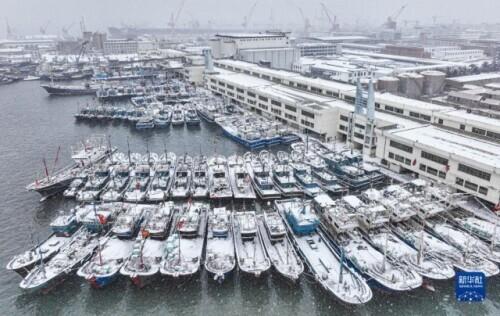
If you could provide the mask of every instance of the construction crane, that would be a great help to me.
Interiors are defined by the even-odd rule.
[[[46,33],[47,27],[49,26],[50,22],[51,21],[47,21],[44,25],[40,26],[40,33],[43,35],[47,34]]]
[[[254,11],[257,4],[257,2],[255,2],[251,7],[247,15],[246,16],[245,15],[243,20],[242,27],[246,30],[249,24],[249,23]]]
[[[73,27],[75,23],[74,22],[72,23],[71,24],[67,26],[63,26],[61,29],[63,38],[70,38],[71,36],[69,34],[69,30]]]
[[[173,11],[171,14],[170,20],[168,24],[169,28],[172,30],[172,34],[174,31],[176,26],[181,12],[184,6],[185,2],[185,0],[182,0],[180,5],[175,15],[175,17]]]
[[[337,22],[337,16],[334,16],[332,20],[332,18],[328,10],[328,9],[324,3],[320,3],[321,6],[330,23],[329,33],[332,33],[338,30],[339,29],[339,25]]]
[[[298,10],[302,18],[304,24],[303,29],[303,34],[307,36],[310,32],[310,30],[312,26],[309,19],[305,16],[303,10],[299,7],[298,6]]]
[[[80,48],[80,50],[78,56],[77,55],[75,62],[76,60],[76,65],[79,66],[80,60],[81,58],[85,53],[86,48],[89,43],[89,41],[85,40],[81,43]]]
[[[407,3],[400,8],[392,15],[388,17],[386,22],[384,24],[385,27],[389,29],[395,30],[397,26],[397,22],[396,22],[399,17],[405,9],[407,7]]]

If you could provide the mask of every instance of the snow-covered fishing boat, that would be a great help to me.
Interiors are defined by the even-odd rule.
[[[379,200],[380,203],[385,206],[390,213],[390,222],[395,223],[405,221],[413,217],[417,214],[416,210],[408,200],[411,198],[412,194],[401,186],[399,185],[389,185],[383,190],[382,195]]]
[[[263,245],[261,237],[258,233],[257,219],[254,211],[247,211],[233,213],[232,226],[233,224],[234,241],[238,266],[241,271],[258,277],[272,266]]]
[[[175,107],[173,110],[172,114],[171,121],[172,126],[183,126],[185,121],[185,117],[184,112],[180,107]]]
[[[192,175],[191,190],[191,194],[193,198],[204,198],[208,197],[209,191],[208,170],[208,166],[206,161],[206,157],[202,155],[198,155],[200,156],[195,157],[193,166]]]
[[[154,176],[147,191],[146,196],[147,201],[151,202],[155,202],[164,201],[167,199],[171,183],[171,174],[170,167],[166,164],[160,164],[156,166]]]
[[[347,187],[343,185],[338,181],[337,177],[325,169],[311,169],[311,173],[318,183],[323,191],[335,195],[340,195],[348,191]]]
[[[108,230],[114,222],[119,214],[124,210],[123,203],[109,203],[97,204],[93,204],[89,204],[76,207],[75,212],[78,222],[82,224],[85,228],[91,232],[99,232]]]
[[[236,199],[255,199],[256,195],[254,190],[252,186],[251,179],[246,169],[245,165],[245,161],[242,156],[234,155],[228,158],[228,162],[229,176],[235,200]]]
[[[207,224],[207,216],[209,205],[204,203],[196,202],[192,204],[187,204],[183,211],[177,217],[172,227],[170,236],[165,244],[163,257],[161,262],[160,269],[161,274],[176,278],[194,275],[200,270],[201,258],[202,258]]]
[[[409,245],[399,238],[393,232],[386,228],[380,228],[370,232],[370,240],[372,243],[380,252],[385,253],[394,261],[415,271],[423,277],[432,280],[444,280],[453,278],[455,274],[452,264],[447,261],[435,256],[426,254],[424,249],[417,250]]]
[[[94,288],[103,288],[115,281],[119,274],[119,272],[125,261],[130,256],[134,244],[134,240],[123,240],[115,236],[113,237],[105,237],[103,242],[98,247],[91,260],[82,265],[77,271],[77,275],[83,278]]]
[[[456,270],[470,272],[479,271],[484,273],[488,277],[497,275],[500,271],[497,265],[486,259],[479,257],[471,251],[466,250],[461,250],[449,244],[425,230],[423,225],[413,220],[409,221],[400,223],[394,226],[393,231],[410,245],[419,250],[424,252],[426,256],[436,257],[449,262],[454,266]]]
[[[130,181],[124,193],[123,197],[124,201],[129,202],[140,202],[145,200],[146,196],[147,189],[148,189],[151,177],[150,176],[151,171],[149,165],[138,165],[134,170]]]
[[[261,158],[251,154],[252,153],[247,153],[244,158],[245,158],[246,167],[257,195],[262,199],[275,199],[281,197],[281,193],[275,186],[272,179],[271,174],[270,161],[262,161]]]
[[[352,195],[342,197],[342,199],[351,209],[359,214],[358,220],[360,221],[360,228],[367,232],[368,232],[372,229],[381,227],[390,223],[390,213],[382,203],[378,202],[381,199],[379,198],[380,192],[374,189],[369,189],[361,193],[360,198]]]
[[[20,254],[13,257],[8,263],[6,267],[9,270],[14,271],[23,277],[27,275],[36,265],[49,260],[63,247],[70,241],[72,236],[78,228],[75,215],[71,213],[59,215],[50,225],[53,233],[46,239],[30,249]]]
[[[174,202],[170,201],[168,202],[164,202],[156,207],[149,208],[145,209],[144,222],[142,230],[147,232],[149,238],[156,239],[165,239],[167,236],[171,221],[174,214]]]
[[[144,233],[140,233],[132,247],[132,252],[123,265],[120,270],[120,274],[128,277],[131,279],[132,283],[141,288],[152,282],[158,273],[160,268],[161,259],[163,254],[164,241],[147,238],[150,237],[146,230]]]
[[[340,199],[332,200],[327,194],[323,193],[315,197],[313,201],[313,206],[316,212],[321,218],[322,222],[324,222],[326,226],[330,228],[334,234],[339,234],[355,230],[355,229],[359,228],[359,214],[355,208],[353,209],[346,200]]]
[[[113,171],[110,179],[103,192],[100,197],[101,200],[105,202],[114,202],[122,200],[123,193],[128,183],[130,175],[129,166],[125,164],[116,167]]]
[[[500,264],[500,245],[495,246],[494,243],[491,247],[478,238],[461,229],[454,226],[445,220],[444,220],[434,218],[427,221],[427,225],[431,232],[448,243],[464,252],[470,252],[475,256],[489,260],[497,264]]]
[[[233,194],[228,173],[226,162],[226,158],[222,156],[214,156],[208,160],[208,166],[209,190],[209,197],[212,199],[225,199],[232,198]]]
[[[215,208],[209,212],[208,219],[207,238],[205,254],[205,268],[215,281],[222,283],[229,275],[233,271],[236,264],[234,238],[233,236],[231,214],[224,206],[219,208]]]
[[[480,218],[469,212],[461,209],[458,209],[448,214],[451,221],[464,230],[476,236],[485,242],[491,245],[495,246],[500,244],[500,227],[498,227],[500,224],[500,219],[492,217],[487,220],[484,218]]]
[[[292,167],[288,163],[284,162],[283,163],[274,163],[272,166],[272,176],[274,183],[284,197],[288,197],[301,196],[303,195],[303,191],[299,187],[296,179],[294,176]]]
[[[148,210],[152,211],[157,206],[141,205],[137,204],[133,205],[130,204],[125,206],[125,210],[119,214],[116,220],[111,229],[111,233],[115,236],[121,239],[131,239],[136,235],[142,221],[144,212]]]
[[[310,172],[310,168],[301,162],[292,162],[291,165],[293,169],[295,176],[299,185],[303,189],[304,194],[310,197],[314,197],[324,192],[319,184],[312,176]]]
[[[200,119],[198,115],[195,107],[188,107],[185,111],[185,121],[187,126],[199,126],[200,124]]]
[[[76,178],[70,183],[69,187],[65,190],[64,189],[63,196],[66,198],[75,198],[77,194],[81,189],[84,185],[86,180],[84,179],[86,178]]]
[[[98,246],[98,241],[95,235],[90,233],[85,229],[81,229],[72,236],[70,241],[65,245],[60,250],[55,256],[46,263],[40,264],[28,273],[25,278],[21,281],[20,286],[23,290],[32,291],[39,290],[43,290],[47,291],[59,284],[69,275],[71,274],[87,260]]]
[[[330,245],[323,233],[319,229],[319,220],[312,208],[310,201],[295,198],[293,199],[275,201],[275,207],[284,219],[288,228],[292,240],[294,244],[317,281],[325,290],[332,294],[342,302],[349,304],[362,304],[368,302],[372,297],[372,292],[370,288],[360,275],[353,269],[346,264],[343,253],[339,256]]]
[[[108,165],[99,165],[89,177],[86,182],[82,189],[78,192],[76,196],[76,200],[80,202],[89,202],[97,200],[99,196],[104,189],[106,184],[110,177],[110,173]]]
[[[281,217],[278,213],[273,211],[274,212],[265,212],[263,216],[258,218],[258,229],[266,252],[275,270],[286,279],[296,283],[304,270],[303,263],[296,252],[287,235],[286,227]]]
[[[184,155],[177,160],[177,166],[175,171],[175,175],[173,179],[173,182],[171,186],[170,195],[173,198],[186,198],[190,195],[191,184],[192,176],[191,178],[192,166],[193,161],[191,157],[187,155]]]

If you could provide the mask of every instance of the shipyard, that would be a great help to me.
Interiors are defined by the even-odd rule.
[[[498,5],[479,0],[474,6],[461,1],[432,4],[395,0],[338,2],[273,0],[269,2],[175,0],[167,5],[156,0],[149,3],[60,3],[60,13],[30,0],[32,19],[20,16],[21,6],[14,3],[0,4],[5,16],[0,34],[1,164],[2,215],[0,305],[1,314],[160,315],[262,315],[368,315],[497,315],[500,311],[500,27],[493,13]]]

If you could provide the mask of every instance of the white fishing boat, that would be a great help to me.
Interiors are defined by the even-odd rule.
[[[172,126],[183,126],[185,122],[185,118],[184,111],[179,107],[175,107],[173,110],[171,118],[171,122]]]
[[[251,179],[246,169],[245,165],[245,161],[242,156],[234,155],[228,158],[228,162],[229,176],[235,200],[236,199],[255,199],[256,195],[254,190],[252,186]]]
[[[275,201],[275,206],[278,211],[285,221],[291,236],[292,241],[312,273],[316,281],[327,291],[332,294],[343,303],[356,305],[365,303],[371,300],[372,296],[372,292],[370,288],[360,275],[345,263],[343,253],[339,256],[330,245],[323,233],[319,229],[319,220],[312,208],[310,201],[306,201],[298,198],[284,200]]]
[[[491,247],[481,240],[463,230],[453,226],[445,220],[432,219],[427,221],[427,224],[434,234],[448,243],[464,252],[470,252],[474,254],[474,256],[486,259],[500,265],[500,247],[494,245]]]
[[[100,197],[101,200],[105,202],[114,202],[122,200],[124,190],[125,190],[129,180],[130,175],[129,166],[124,164],[116,167],[113,171],[110,179],[103,192]]]
[[[322,193],[324,193],[319,184],[311,174],[310,169],[308,166],[301,162],[292,162],[290,165],[292,166],[295,178],[296,178],[299,185],[303,191],[305,195],[310,197],[314,197]]]
[[[160,269],[161,274],[175,278],[191,276],[197,273],[200,269],[201,260],[203,253],[207,223],[207,216],[209,205],[204,203],[196,202],[192,204],[187,204],[183,211],[177,216],[176,220],[172,226],[171,233],[164,246],[164,254],[161,262]]]
[[[262,161],[261,157],[258,157],[249,153],[244,156],[245,158],[246,168],[251,179],[255,190],[258,196],[262,199],[275,199],[281,197],[281,193],[275,186],[271,176],[271,167],[269,161]]]
[[[301,260],[287,236],[286,227],[280,215],[276,212],[265,212],[263,216],[258,218],[258,229],[266,252],[275,270],[286,279],[294,282],[298,282],[300,275],[304,272],[304,267]]]
[[[142,288],[153,281],[157,274],[158,274],[163,253],[164,241],[147,238],[150,236],[146,233],[144,234],[139,234],[133,245],[131,254],[120,269],[120,274],[129,277],[134,285]]]
[[[233,236],[231,214],[224,206],[219,208],[215,208],[209,212],[208,219],[207,238],[205,254],[205,268],[211,277],[217,282],[222,283],[229,275],[233,271],[236,264],[234,238]]]
[[[192,176],[191,178],[192,166],[192,159],[189,155],[184,155],[178,159],[174,177],[173,182],[171,186],[170,195],[173,198],[186,198],[190,195],[191,184]]]
[[[150,175],[151,171],[149,165],[139,165],[133,170],[131,178],[123,196],[124,201],[129,202],[140,202],[145,200],[151,177]]]
[[[387,208],[390,213],[390,221],[395,223],[408,220],[418,214],[417,213],[416,210],[408,200],[411,198],[412,194],[401,186],[399,185],[388,185],[383,191],[383,198],[381,198],[379,202]]]
[[[325,225],[331,229],[333,233],[338,234],[349,232],[359,228],[359,214],[356,209],[351,207],[347,202],[349,198],[347,200],[341,199],[332,200],[327,194],[324,193],[316,196],[313,200],[313,205],[316,212],[321,218]]]
[[[103,288],[115,281],[119,274],[119,272],[125,261],[130,256],[134,244],[134,240],[125,240],[114,237],[109,238],[105,236],[105,240],[100,245],[89,262],[87,262],[78,269],[77,275],[83,278],[94,288]]]
[[[167,202],[162,202],[159,206],[145,209],[144,222],[142,229],[144,231],[146,231],[149,238],[156,239],[164,239],[167,237],[169,228],[175,211],[174,202],[171,201]]]
[[[233,224],[234,241],[238,266],[240,270],[255,277],[259,277],[271,267],[271,263],[264,248],[260,234],[258,234],[258,230],[257,219],[254,211],[248,211],[244,212],[237,212],[233,213],[232,226]]]
[[[97,247],[98,243],[96,236],[90,233],[86,229],[81,229],[71,237],[70,242],[65,245],[53,258],[46,263],[40,264],[28,273],[25,278],[21,281],[20,286],[23,290],[31,291],[40,290],[48,291],[62,282],[67,276],[71,274],[89,258]]]
[[[282,163],[274,163],[272,166],[272,174],[274,183],[284,197],[288,197],[301,196],[303,195],[303,191],[299,187],[296,179],[293,173],[293,169],[288,163],[284,162]]]
[[[86,204],[79,206],[75,208],[75,214],[78,222],[82,224],[85,228],[91,232],[95,233],[99,233],[108,229],[113,224],[117,217],[121,212],[125,210],[123,203],[109,203],[97,204]]]
[[[166,164],[161,163],[156,166],[154,176],[149,187],[147,191],[146,196],[147,201],[151,202],[155,202],[164,201],[167,199],[171,183],[171,172],[170,167]]]
[[[447,261],[426,253],[424,249],[420,249],[418,250],[410,246],[393,233],[393,232],[386,228],[381,228],[370,232],[370,240],[380,252],[385,253],[394,261],[415,271],[425,278],[432,280],[444,280],[453,278],[455,274],[453,265]]]
[[[98,200],[99,196],[104,189],[106,184],[110,177],[110,173],[108,165],[100,165],[96,167],[96,168],[91,175],[90,175],[82,189],[78,192],[76,196],[76,200],[80,202],[90,202]]]
[[[131,239],[135,237],[142,221],[144,212],[148,211],[153,211],[157,206],[143,205],[138,204],[132,205],[130,204],[125,206],[125,210],[119,214],[116,220],[111,229],[111,233],[115,236],[121,239]]]
[[[225,199],[232,198],[233,194],[227,169],[226,158],[222,156],[214,156],[208,160],[208,166],[209,192],[209,197],[212,199]]]
[[[399,223],[394,228],[395,233],[416,249],[420,251],[424,251],[426,255],[436,257],[448,261],[454,266],[456,270],[470,272],[479,271],[484,273],[486,277],[490,277],[499,274],[500,271],[497,265],[490,261],[480,257],[472,251],[468,251],[468,249],[461,250],[449,244],[425,230],[423,225],[412,221]]]
[[[204,198],[208,197],[209,193],[208,167],[205,156],[201,155],[195,158],[194,161],[192,173],[191,194],[193,198]]]
[[[369,189],[361,193],[360,198],[352,195],[342,197],[342,199],[346,204],[346,205],[359,214],[358,219],[360,222],[360,228],[366,232],[368,232],[372,229],[381,227],[390,223],[390,213],[382,203],[378,202],[380,193],[377,189]]]

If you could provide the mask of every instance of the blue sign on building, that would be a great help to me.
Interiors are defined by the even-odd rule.
[[[486,297],[486,278],[483,272],[457,272],[455,279],[455,287],[456,299],[461,302],[477,302],[483,301]]]

